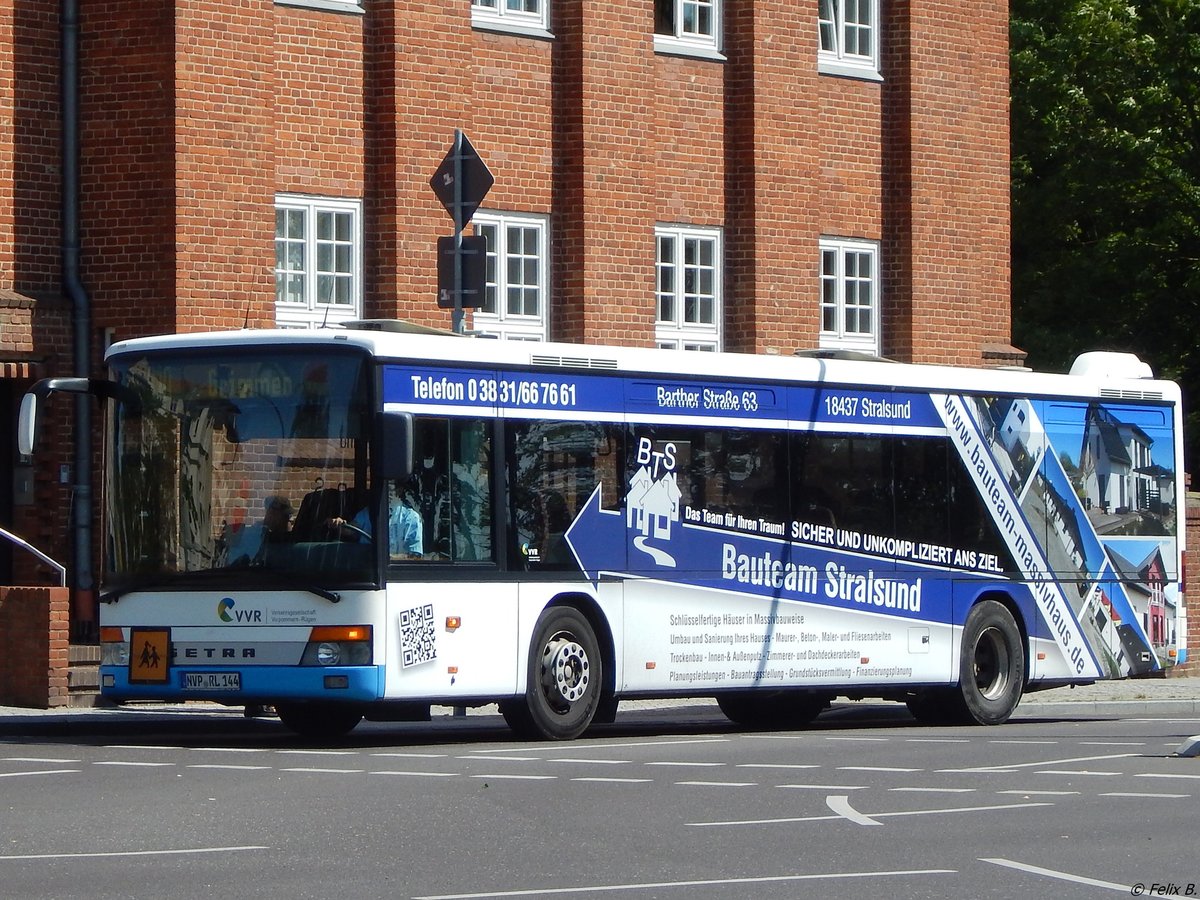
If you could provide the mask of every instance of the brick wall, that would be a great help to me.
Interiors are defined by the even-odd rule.
[[[146,4],[133,0],[106,0],[81,7],[81,221],[83,228],[82,277],[93,299],[95,329],[114,328],[118,338],[174,331],[177,321],[174,303],[176,250],[175,219],[175,83],[173,49],[174,13],[169,4]]]
[[[276,85],[273,116],[270,120],[274,147],[275,186],[278,191],[339,197],[361,197],[364,190],[364,72],[363,20],[360,16],[332,14],[309,9],[275,6],[276,29],[274,35],[274,62]]]
[[[420,0],[402,5],[389,3],[371,4],[365,25],[366,81],[366,171],[367,175],[365,264],[367,284],[366,311],[369,316],[401,315],[422,323],[446,327],[448,317],[435,306],[436,289],[435,248],[437,237],[451,232],[451,222],[429,187],[429,180],[452,143],[455,127],[469,131],[472,99],[472,49],[469,5],[435,0]],[[487,145],[480,151],[490,157]]]
[[[980,365],[984,343],[1007,344],[1010,338],[1008,164],[1008,5],[1002,0],[966,5],[948,0],[889,0],[885,5],[883,164],[885,173],[884,214],[884,353],[906,361]]]
[[[35,295],[56,284],[59,254],[59,125],[57,117],[59,86],[58,4],[52,0],[0,0],[0,286]]]
[[[13,177],[15,160],[15,128],[16,98],[14,28],[14,0],[0,0],[0,289],[12,288],[14,257],[15,181]]]
[[[1200,569],[1193,563],[1188,570],[1185,584],[1185,604],[1187,608],[1187,635],[1186,644],[1189,655],[1188,661],[1176,669],[1176,674],[1185,675],[1200,676],[1200,613],[1195,602],[1186,602],[1190,598],[1200,598]],[[1200,547],[1200,493],[1188,492],[1186,500],[1186,515],[1187,545],[1190,549],[1189,556],[1195,560],[1196,548]]]
[[[244,323],[270,325],[274,322],[274,248],[276,51],[274,4],[269,0],[247,0],[233,5],[223,0],[192,0],[174,6],[175,137],[175,292],[177,331],[240,327]]]
[[[40,708],[65,706],[68,701],[67,675],[69,646],[68,625],[69,594],[67,588],[21,587],[0,587],[0,705]]]

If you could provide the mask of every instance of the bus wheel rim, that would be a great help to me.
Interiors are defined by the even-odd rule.
[[[988,700],[997,700],[1007,692],[1010,676],[1010,663],[1007,642],[1003,633],[998,628],[986,628],[980,635],[975,644],[973,656],[973,666],[976,685],[981,695]]]
[[[555,635],[546,645],[543,655],[543,682],[551,699],[558,705],[562,703],[569,705],[578,701],[586,694],[590,683],[590,664],[586,650],[580,643],[568,635]]]

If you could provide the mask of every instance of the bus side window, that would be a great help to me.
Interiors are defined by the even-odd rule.
[[[452,558],[456,561],[494,561],[492,522],[492,443],[489,423],[483,421],[454,419],[450,421],[451,460],[450,481],[451,494],[449,503],[452,519]]]
[[[414,422],[414,474],[409,481],[395,487],[389,499],[389,522],[396,514],[399,533],[399,518],[408,514],[399,505],[409,507],[419,518],[421,553],[398,546],[392,548],[392,559],[436,561],[494,561],[492,534],[492,445],[489,423],[483,420],[431,417],[419,417]],[[413,526],[406,529],[412,541]]]
[[[619,509],[624,492],[623,458],[620,426],[595,423],[514,421],[506,427],[508,501],[510,520],[508,558],[510,568],[534,571],[570,571],[578,568],[564,534],[590,499],[597,485],[603,483],[602,503],[606,509]]]

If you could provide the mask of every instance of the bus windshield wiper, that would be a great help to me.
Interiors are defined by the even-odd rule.
[[[268,574],[273,585],[281,583],[290,588],[306,591],[333,603],[340,603],[341,595],[335,591],[319,585],[310,584],[305,579],[273,569],[249,568],[242,566],[225,566],[208,569],[195,570],[131,580],[100,594],[100,603],[115,603],[123,596],[134,591],[149,590],[176,590],[195,585],[199,586],[211,580],[225,581],[229,573],[238,573],[245,584],[247,573],[260,572],[263,581]],[[249,582],[260,580],[251,576]]]

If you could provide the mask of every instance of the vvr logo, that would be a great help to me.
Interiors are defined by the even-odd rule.
[[[219,618],[224,622],[262,622],[262,615],[260,610],[234,610],[235,602],[232,598],[223,598],[218,604],[217,610]],[[229,614],[232,609],[232,615]]]

